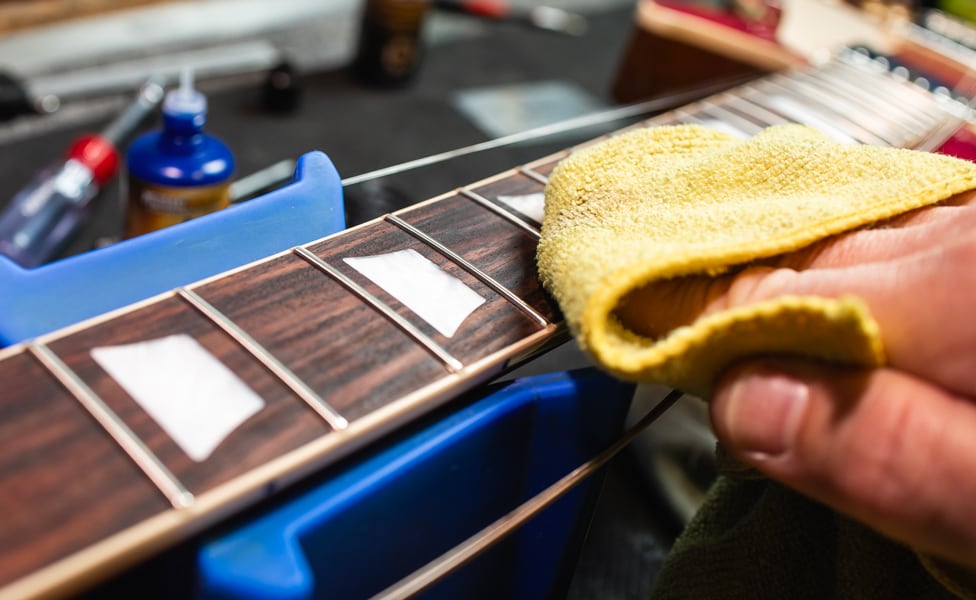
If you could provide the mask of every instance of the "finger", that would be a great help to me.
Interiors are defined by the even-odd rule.
[[[956,195],[936,205],[912,211],[891,219],[857,230],[833,236],[798,251],[765,260],[759,264],[799,269],[812,268],[830,268],[888,260],[925,250],[944,239],[972,230],[976,222],[976,190]]]
[[[952,209],[971,207],[976,206],[976,190],[971,190],[951,197],[940,202],[936,206],[914,210],[877,224],[876,227],[901,227],[919,225],[940,218],[951,217],[954,212]]]
[[[768,265],[795,269],[831,268],[887,261],[927,251],[946,240],[968,235],[976,230],[976,209],[957,207],[934,207],[918,214],[927,216],[908,225],[860,230],[832,237],[803,249],[763,262]]]
[[[976,235],[976,191],[957,195],[946,201],[947,205],[931,207],[911,213],[899,223],[873,229],[860,230],[833,237],[799,251],[757,262],[748,269],[722,277],[686,277],[658,283],[635,291],[622,300],[618,314],[626,325],[638,332],[651,337],[657,337],[679,326],[691,323],[700,315],[724,308],[720,301],[723,294],[738,282],[738,286],[774,272],[777,268],[797,270],[834,268],[879,263],[927,252],[947,241]],[[654,311],[648,311],[647,306],[654,306]]]
[[[794,361],[756,363],[736,370],[720,381],[709,409],[717,436],[730,451],[770,476],[865,523],[883,533],[923,551],[971,566],[976,566],[976,519],[972,519],[972,499],[976,497],[976,404],[894,370],[851,370]]]
[[[976,293],[976,234],[971,234],[961,241],[883,263],[803,271],[782,268],[754,267],[727,277],[688,277],[648,286],[632,293],[620,303],[619,316],[623,324],[644,335],[659,337],[702,316],[787,295],[808,295],[833,298],[855,294],[864,301],[878,324],[888,359],[893,366],[926,377],[953,391],[976,396],[976,382],[972,376],[973,343],[976,338],[976,320],[971,318],[971,299]]]

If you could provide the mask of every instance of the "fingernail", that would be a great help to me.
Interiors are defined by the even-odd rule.
[[[792,446],[804,413],[810,390],[805,383],[788,375],[761,370],[752,370],[740,375],[731,386],[720,391],[715,398],[719,428],[723,430],[734,448],[743,453],[753,454],[755,458],[774,457],[786,453]]]

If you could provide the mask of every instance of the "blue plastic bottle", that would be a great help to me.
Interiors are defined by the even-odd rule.
[[[144,134],[133,141],[127,153],[128,185],[128,206],[126,224],[126,237],[132,237],[179,223],[227,207],[230,201],[230,185],[234,167],[233,154],[223,142],[202,130],[206,121],[207,101],[205,96],[193,88],[192,73],[183,70],[179,88],[167,93],[162,107],[163,129]]]

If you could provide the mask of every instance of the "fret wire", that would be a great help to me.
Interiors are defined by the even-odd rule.
[[[684,395],[680,390],[672,390],[616,441],[594,457],[581,464],[554,483],[462,542],[425,565],[372,597],[373,600],[388,600],[412,598],[452,573],[476,557],[493,547],[607,464]]]
[[[835,93],[827,94],[817,87],[806,83],[798,78],[790,78],[775,75],[767,81],[772,84],[789,89],[797,96],[804,98],[812,98],[816,104],[832,111],[843,119],[858,127],[875,138],[879,142],[891,147],[899,145],[899,136],[879,131],[885,129],[883,121],[879,124],[876,111],[864,112],[857,112],[859,121],[855,121],[849,116],[851,112],[856,110],[856,106],[854,106],[843,97]],[[867,126],[860,124],[860,121],[874,122]]]
[[[35,341],[27,345],[28,350],[69,392],[100,425],[161,492],[175,509],[186,509],[194,503],[194,496],[154,453],[96,393],[65,363],[48,347],[41,342]]]
[[[348,420],[340,414],[291,370],[229,318],[195,292],[185,287],[175,290],[176,295],[193,307],[232,338],[252,356],[264,365],[276,377],[297,395],[335,430],[342,430],[348,427]]]
[[[830,91],[835,94],[844,96],[850,101],[860,106],[863,113],[879,113],[888,123],[889,129],[896,132],[901,136],[901,140],[896,145],[900,147],[906,145],[908,141],[921,135],[931,126],[918,118],[914,111],[909,110],[904,106],[897,103],[881,101],[877,98],[884,95],[861,88],[855,91],[854,87],[836,77],[824,80],[810,76],[806,81],[811,85],[815,85]]]
[[[689,124],[706,125],[705,121],[696,115],[686,110],[680,109],[675,111],[674,111],[676,118],[680,124]]]
[[[841,68],[846,68],[848,72],[857,69],[857,65],[867,69],[872,69],[880,73],[879,81],[885,83],[891,95],[899,95],[905,102],[915,105],[920,113],[932,119],[927,125],[927,130],[907,146],[922,150],[931,150],[937,148],[940,143],[952,135],[954,129],[973,116],[971,107],[951,98],[940,96],[910,81],[896,77],[887,66],[882,65],[877,61],[853,52],[847,52],[842,56],[845,60],[836,61]]]
[[[827,69],[812,71],[804,73],[804,79],[813,85],[826,86],[829,90],[846,92],[849,97],[856,98],[867,111],[878,111],[879,105],[883,105],[885,113],[895,113],[898,117],[890,119],[902,127],[910,129],[913,135],[919,135],[932,127],[933,122],[937,120],[928,114],[932,98],[927,96],[924,91],[920,97],[916,92],[922,92],[914,84],[900,81],[889,72],[883,69],[871,68],[841,60],[837,60]],[[905,85],[912,87],[911,91],[905,89]]]
[[[739,92],[727,94],[732,98],[727,101],[730,109],[739,111],[748,116],[755,119],[765,127],[791,122],[789,120],[773,112],[743,95]]]
[[[926,92],[913,83],[906,81],[899,81],[888,71],[879,65],[870,63],[870,59],[863,57],[864,61],[858,60],[854,61],[840,60],[830,64],[835,68],[830,71],[838,71],[856,86],[862,82],[866,71],[873,72],[877,75],[874,79],[881,88],[878,92],[878,96],[884,98],[889,94],[897,98],[907,106],[924,115],[931,99],[925,96]]]
[[[528,177],[541,184],[544,186],[548,184],[548,177],[528,167],[522,166],[517,167],[517,171],[523,175]]]
[[[841,128],[830,117],[809,109],[798,103],[788,104],[792,99],[781,94],[764,96],[757,96],[763,92],[757,88],[748,92],[753,96],[750,100],[757,103],[761,101],[767,109],[779,115],[789,123],[803,124],[818,130],[835,141],[843,143],[858,143],[857,139]]]
[[[461,371],[464,367],[463,363],[453,356],[445,349],[430,337],[399,314],[395,310],[334,267],[304,247],[292,247],[292,252],[337,281],[392,322],[441,361],[450,372],[455,373]]]
[[[823,90],[837,94],[842,94],[851,101],[856,103],[866,112],[878,111],[879,104],[883,104],[885,109],[882,113],[887,114],[893,112],[898,114],[897,118],[888,118],[893,127],[905,129],[907,135],[914,136],[920,135],[927,127],[926,123],[919,119],[914,111],[907,110],[904,105],[892,102],[883,94],[872,92],[863,86],[853,85],[842,77],[821,75],[820,71],[801,72],[797,75],[811,85],[819,86]]]
[[[673,110],[650,119],[645,122],[645,127],[666,126],[678,124],[678,121]]]
[[[917,150],[931,152],[936,150],[957,131],[963,125],[964,120],[951,115],[947,115],[945,120],[938,126],[934,128],[915,142],[911,147]]]
[[[737,126],[734,119],[726,119],[713,115],[705,106],[700,105],[697,112],[693,115],[689,115],[689,118],[705,127],[732,135],[738,138],[747,138],[755,134],[757,129],[755,125],[751,125],[747,127]]]
[[[931,95],[910,82],[898,82],[887,71],[879,73],[878,81],[884,84],[887,89],[877,93],[878,97],[888,100],[888,91],[892,97],[900,97],[903,101],[904,106],[899,106],[900,112],[907,112],[911,119],[920,124],[921,132],[917,128],[913,133],[913,139],[901,145],[921,150],[937,148],[939,144],[950,136],[953,131],[947,131],[962,122],[953,120],[952,113],[936,103]],[[860,67],[848,63],[840,62],[840,66],[848,70],[847,75],[854,76],[849,71],[857,71]]]
[[[770,101],[775,103],[775,97],[787,98],[799,104],[802,110],[809,113],[811,117],[825,122],[815,124],[815,128],[827,127],[859,142],[875,145],[890,146],[890,142],[880,138],[876,135],[851,121],[844,115],[837,112],[830,107],[819,104],[811,104],[800,94],[771,80],[765,80],[756,86],[756,91],[770,92]],[[774,104],[770,107],[777,111],[776,105]]]
[[[526,231],[531,234],[536,238],[540,238],[540,230],[504,209],[480,194],[467,188],[460,188],[458,191],[459,194],[479,204]]]
[[[467,271],[476,278],[502,296],[543,327],[549,326],[549,321],[513,292],[486,273],[432,237],[407,222],[392,214],[387,214],[385,219],[420,241],[434,249]]]
[[[863,86],[864,71],[852,65],[839,64],[833,71],[826,73],[810,73],[811,78],[823,79],[829,76],[836,80],[852,94],[863,98],[866,104],[876,109],[880,103],[886,110],[899,115],[899,121],[907,127],[912,126],[913,134],[917,136],[932,128],[935,119],[928,112],[928,106],[920,107],[916,98],[905,98],[901,85],[880,74],[873,81],[872,89],[868,90]]]
[[[703,111],[712,116],[718,119],[732,122],[733,126],[746,133],[753,135],[759,132],[763,127],[735,113],[721,105],[707,101],[703,101],[702,106]]]

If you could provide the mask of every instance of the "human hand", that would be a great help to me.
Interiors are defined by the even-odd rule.
[[[642,333],[657,336],[703,315],[783,295],[860,296],[879,324],[889,363],[881,369],[858,369],[786,357],[760,358],[735,367],[717,381],[709,412],[717,436],[732,453],[774,478],[914,548],[971,567],[976,567],[976,322],[972,306],[976,293],[976,192],[968,192],[938,206],[905,215],[877,227],[837,236],[804,250],[763,262],[722,278],[691,277],[654,285],[629,297],[630,305],[647,302],[672,309],[658,314]],[[620,309],[625,321],[629,308]]]

